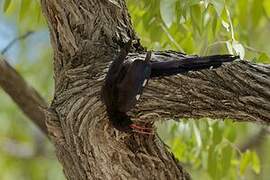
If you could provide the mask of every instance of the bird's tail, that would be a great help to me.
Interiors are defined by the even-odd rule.
[[[195,57],[189,57],[178,60],[166,61],[161,62],[153,61],[151,63],[151,77],[168,76],[178,74],[185,73],[189,71],[196,71],[204,69],[209,69],[216,68],[222,65],[222,63],[227,62],[231,62],[235,60],[235,59],[239,59],[239,56],[227,55],[211,55],[213,56]]]

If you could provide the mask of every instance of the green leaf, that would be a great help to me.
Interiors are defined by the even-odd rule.
[[[189,0],[188,3],[189,1],[189,6],[191,6],[195,5],[200,4],[201,0]]]
[[[238,15],[237,19],[243,28],[247,29],[250,26],[248,26],[250,23],[250,17],[246,15],[249,14],[249,2],[248,4],[246,0],[238,0],[239,3],[238,4],[239,15]]]
[[[221,172],[225,175],[226,175],[231,166],[231,162],[233,154],[233,148],[229,145],[225,146],[222,150],[222,154],[221,161],[223,163],[221,163],[223,171]]]
[[[6,12],[8,8],[9,8],[11,4],[11,0],[4,0],[3,9],[4,12]]]
[[[194,5],[190,7],[191,12],[190,10],[191,19],[193,27],[195,27],[195,30],[196,28],[201,35],[202,19],[202,14],[200,5]]]
[[[245,172],[248,166],[252,161],[252,156],[250,151],[248,149],[246,152],[241,155],[240,168],[240,174],[243,175],[244,175]]]
[[[211,179],[216,179],[218,174],[218,168],[217,163],[218,165],[218,161],[217,159],[218,155],[215,150],[215,148],[212,144],[212,147],[211,145],[208,151],[208,163],[207,168],[208,174],[213,178]]]
[[[31,6],[32,0],[22,0],[21,3],[19,17],[20,21],[21,20],[25,17]]]
[[[175,9],[176,5],[176,0],[161,0],[160,3],[160,13],[161,17],[165,24],[168,28],[171,27],[171,26],[174,21],[176,17],[176,13]]]
[[[224,8],[224,0],[210,0],[210,2],[214,7],[219,17],[220,15],[221,17],[222,12]]]
[[[219,124],[217,121],[213,126],[213,145],[216,145],[220,144],[221,140],[222,142],[223,136],[222,130],[219,126]]]
[[[227,136],[226,137],[230,142],[234,142],[236,138],[236,136],[237,134],[235,129],[233,128],[228,128],[227,132]]]
[[[261,19],[261,17],[263,14],[263,7],[262,2],[264,1],[260,0],[253,0],[253,2],[251,8],[252,19],[252,23],[254,27],[258,26],[259,23]]]
[[[266,53],[262,53],[262,55],[261,53],[258,59],[258,62],[263,63],[269,63],[270,62],[270,58]]]
[[[269,0],[265,0],[263,3],[263,6],[266,13],[269,18],[270,18],[270,1]]]
[[[216,15],[214,15],[212,22],[212,31],[214,35],[216,34],[217,24],[218,19]]]
[[[258,156],[256,152],[253,151],[252,154],[252,168],[255,173],[258,174],[260,173],[260,168],[261,170],[260,165],[260,161]]]
[[[182,140],[178,138],[174,138],[171,146],[172,148],[172,150],[174,154],[177,159],[181,159],[183,158],[186,151],[187,151],[186,147],[187,149],[187,145],[181,141]]]
[[[201,147],[202,145],[202,141],[200,132],[195,122],[193,122],[193,126],[195,137],[198,147]]]
[[[182,17],[186,20],[188,19],[188,14],[190,5],[189,5],[188,1],[181,1],[180,4],[181,9],[181,13]]]

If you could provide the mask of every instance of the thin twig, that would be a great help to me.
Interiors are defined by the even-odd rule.
[[[162,29],[170,40],[178,49],[179,50],[183,52],[184,52],[184,50],[175,40],[166,28],[163,24],[160,24],[160,25]]]
[[[9,43],[8,44],[1,52],[2,55],[4,55],[17,41],[25,39],[29,36],[35,32],[33,31],[29,31],[24,34],[15,38]]]
[[[204,55],[206,55],[208,53],[209,49],[217,45],[226,44],[227,41],[217,41],[213,43],[209,45],[208,45],[204,51]]]
[[[265,53],[265,52],[256,49],[247,45],[244,45],[244,48],[245,48],[250,51],[258,54],[262,54]],[[266,54],[268,54],[266,53]]]

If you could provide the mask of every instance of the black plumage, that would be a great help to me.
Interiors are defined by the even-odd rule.
[[[127,131],[132,130],[132,122],[130,118],[126,113],[134,107],[142,93],[144,87],[147,83],[150,78],[174,75],[179,74],[185,73],[189,71],[197,71],[203,69],[216,68],[222,65],[223,62],[230,62],[238,58],[237,56],[227,55],[217,55],[201,57],[195,56],[186,57],[184,54],[179,60],[163,61],[158,61],[158,59],[154,58],[151,59],[151,52],[146,52],[145,60],[137,59],[131,61],[126,59],[127,54],[131,44],[129,44],[119,52],[119,54],[115,56],[107,74],[105,80],[105,82],[102,88],[102,95],[110,121],[111,121],[115,128],[123,131]],[[182,53],[175,53],[179,55]]]

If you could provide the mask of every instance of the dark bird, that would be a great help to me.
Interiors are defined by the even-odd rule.
[[[168,76],[185,73],[189,71],[196,71],[204,69],[210,69],[219,67],[225,62],[231,62],[240,57],[231,55],[217,55],[201,57],[193,56],[188,57],[182,53],[172,52],[170,54],[177,56],[179,60],[163,61],[158,61],[159,58],[151,58],[151,52],[147,52],[144,60],[139,59],[131,60],[125,59],[132,43],[130,43],[123,48],[122,48],[118,55],[115,55],[107,73],[104,84],[102,88],[102,97],[105,104],[109,119],[115,128],[122,131],[129,131],[133,130],[141,132],[147,131],[150,128],[146,128],[135,125],[127,114],[127,112],[131,110],[139,99],[148,80],[155,77],[159,77]]]

